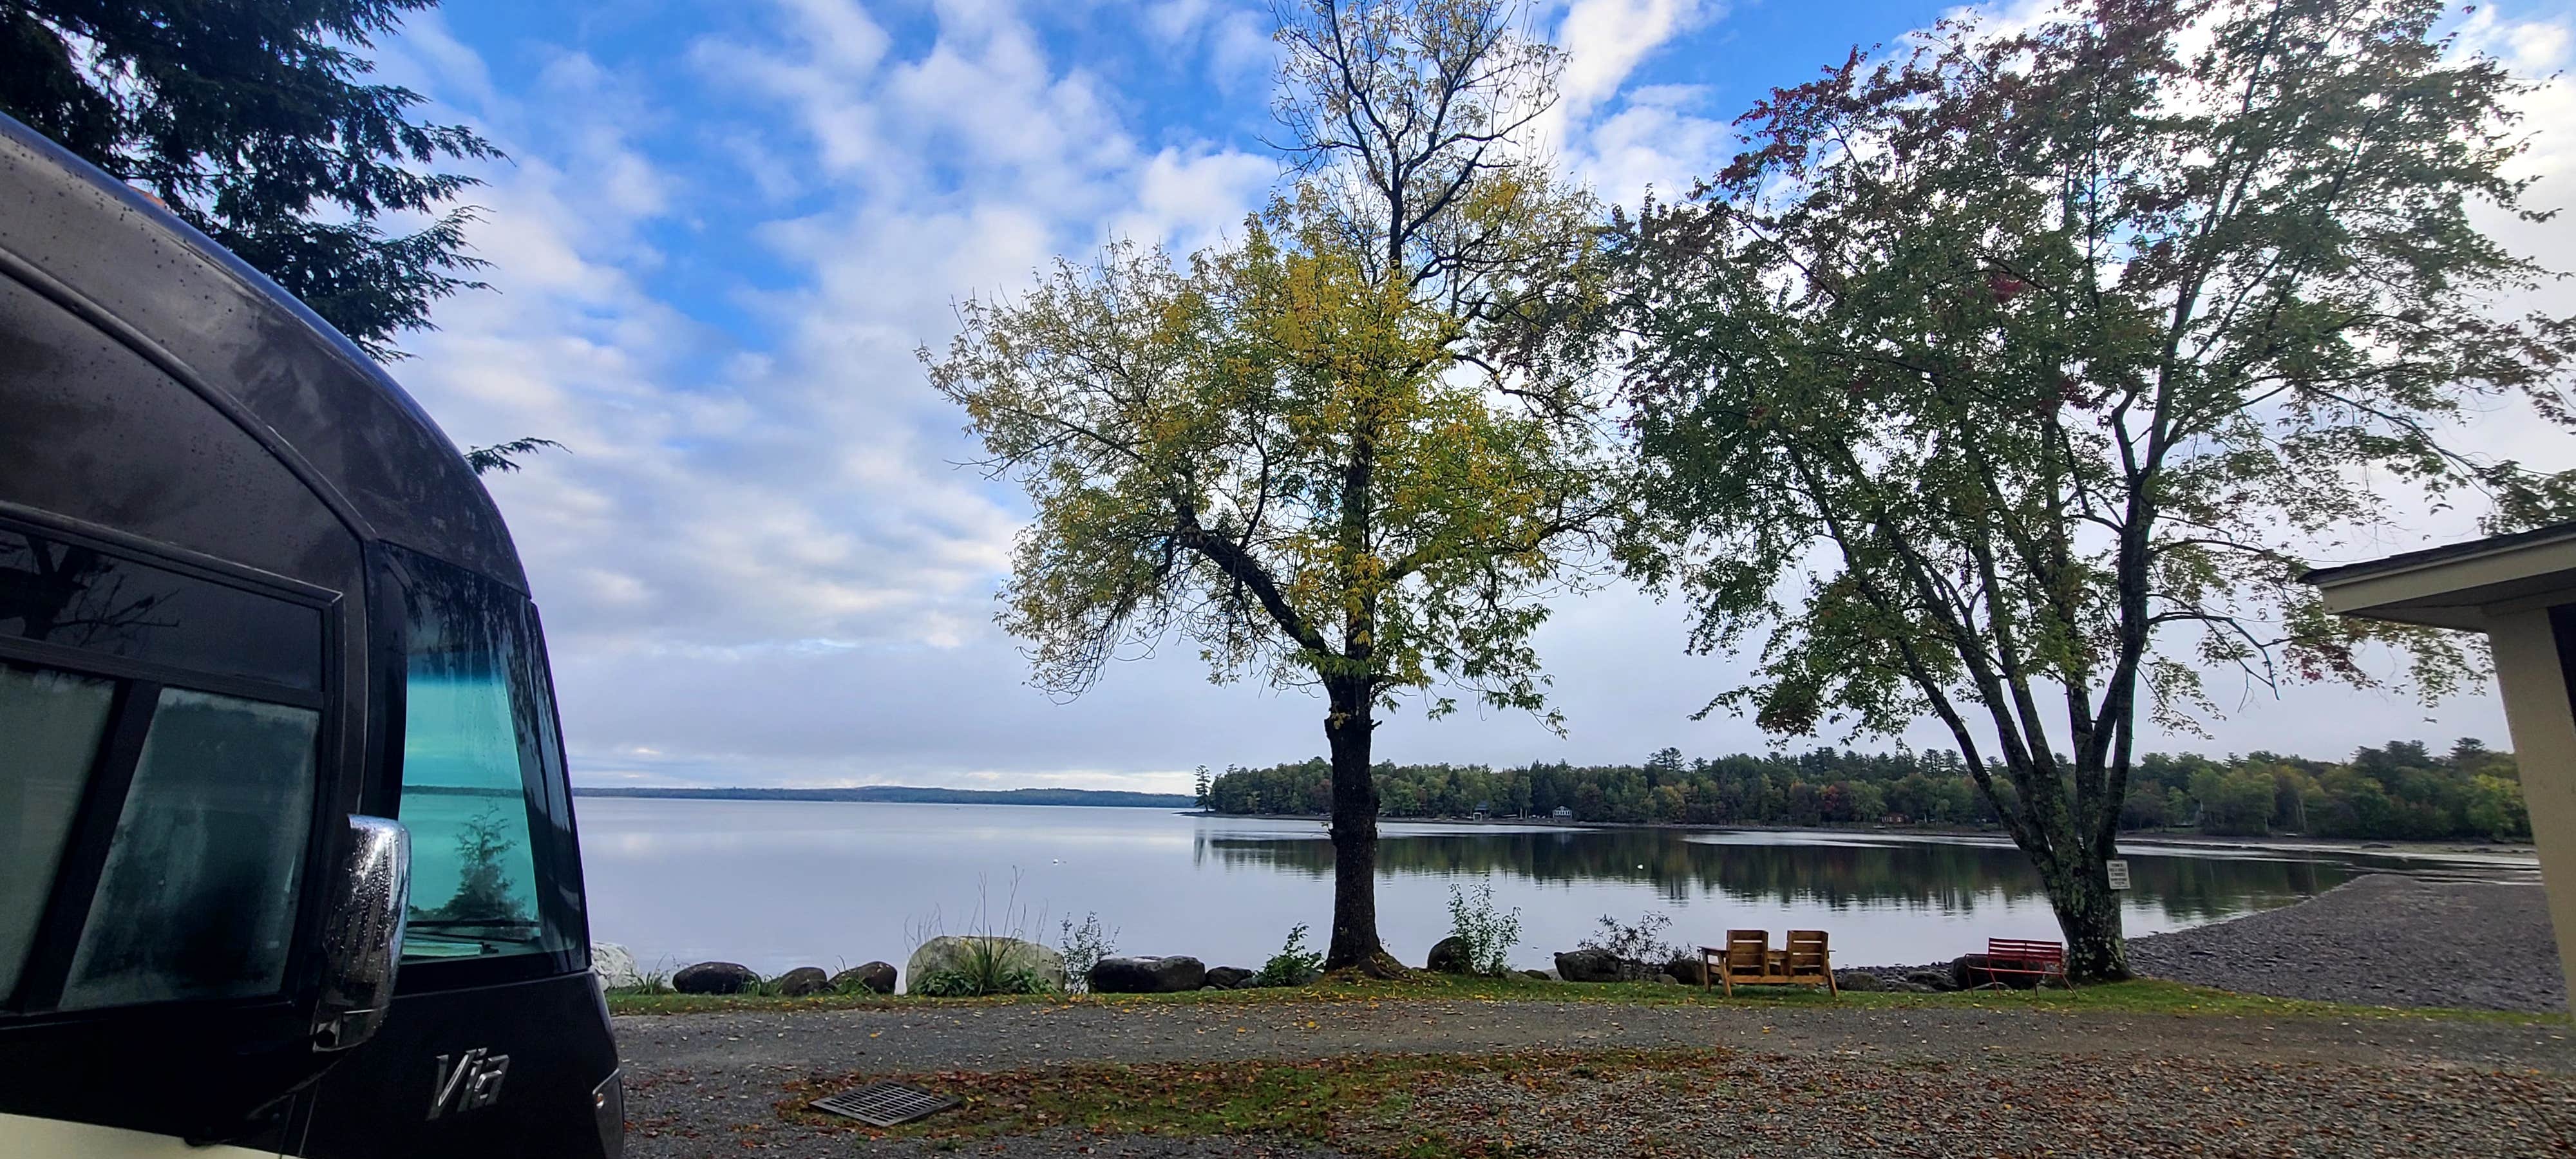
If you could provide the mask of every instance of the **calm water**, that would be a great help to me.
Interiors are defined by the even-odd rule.
[[[1295,922],[1309,923],[1319,950],[1329,925],[1332,851],[1318,822],[1193,817],[1149,809],[709,801],[586,798],[578,802],[594,938],[626,944],[649,969],[723,958],[770,974],[807,963],[831,968],[880,958],[902,965],[921,930],[969,933],[982,894],[997,927],[1008,903],[1032,939],[1055,945],[1060,917],[1097,911],[1125,953],[1194,955],[1209,963],[1259,967]],[[1388,823],[1381,831],[1380,929],[1391,950],[1414,965],[1448,929],[1448,886],[1490,882],[1500,907],[1520,909],[1524,936],[1513,962],[1538,969],[1591,933],[1602,915],[1670,914],[1672,942],[1714,941],[1729,927],[1829,929],[1841,963],[1924,963],[1979,949],[1987,936],[2058,937],[2035,873],[2010,845],[1971,840],[1896,839],[1864,834],[1536,828]],[[2349,854],[2225,851],[2137,845],[2127,849],[2135,881],[2124,915],[2130,934],[2168,931],[2298,901],[2367,871],[2458,872],[2465,868]]]

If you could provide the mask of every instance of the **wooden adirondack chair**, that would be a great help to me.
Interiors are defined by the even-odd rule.
[[[1701,947],[1705,972],[1703,990],[1714,980],[1725,988],[1725,993],[1730,997],[1735,984],[1761,984],[1777,980],[1781,958],[1769,951],[1767,930],[1728,930],[1725,947]]]
[[[1832,974],[1827,934],[1819,930],[1789,930],[1786,950],[1774,951],[1769,948],[1767,930],[1729,930],[1725,947],[1701,947],[1707,977],[1703,982],[1704,990],[1712,979],[1731,997],[1735,985],[1801,984],[1822,986],[1838,997],[1838,988]]]
[[[1788,984],[1822,984],[1832,996],[1838,997],[1838,989],[1831,967],[1827,932],[1815,930],[1790,930],[1787,934],[1787,945],[1782,982]]]

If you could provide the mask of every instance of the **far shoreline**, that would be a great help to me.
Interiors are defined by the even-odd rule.
[[[2185,846],[2212,849],[2352,853],[2400,858],[2489,859],[2537,867],[2535,847],[2528,843],[2492,843],[2452,840],[2359,840],[2284,834],[2264,837],[2225,836],[2176,831],[2138,831],[2121,836],[2123,847]],[[1502,828],[1661,830],[1688,833],[1797,833],[1842,834],[1896,838],[1971,838],[2010,847],[2011,841],[2001,829],[1938,825],[1834,824],[1801,825],[1591,821],[1545,817],[1379,817],[1380,824]],[[1203,818],[1327,823],[1329,815],[1297,813],[1222,813],[1204,809],[1186,809],[1180,815]]]

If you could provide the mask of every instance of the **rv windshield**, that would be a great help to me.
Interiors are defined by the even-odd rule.
[[[543,900],[550,858],[536,839],[548,826],[549,778],[561,765],[553,750],[550,705],[531,641],[533,625],[525,599],[505,588],[424,556],[400,553],[407,635],[401,819],[412,833],[412,893],[404,951],[405,960],[484,957],[560,950],[568,941]]]

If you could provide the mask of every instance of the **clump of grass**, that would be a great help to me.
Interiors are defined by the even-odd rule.
[[[671,985],[672,971],[665,969],[653,969],[638,971],[638,983],[628,986],[610,988],[608,992],[613,995],[656,995],[677,993]]]
[[[1028,961],[1018,947],[1027,941],[1029,910],[1017,902],[1021,873],[1015,868],[1002,906],[996,911],[991,904],[988,881],[978,876],[978,902],[966,934],[959,939],[964,943],[963,958],[952,968],[926,972],[912,980],[908,994],[944,998],[1045,994],[1056,991],[1055,983]],[[943,922],[935,907],[929,917],[909,924],[916,949],[942,934]]]
[[[929,972],[914,981],[912,992],[927,997],[972,997],[1053,993],[1055,986],[1035,969],[1024,965],[1015,945],[992,937],[971,936],[966,939],[963,957],[956,968]]]

